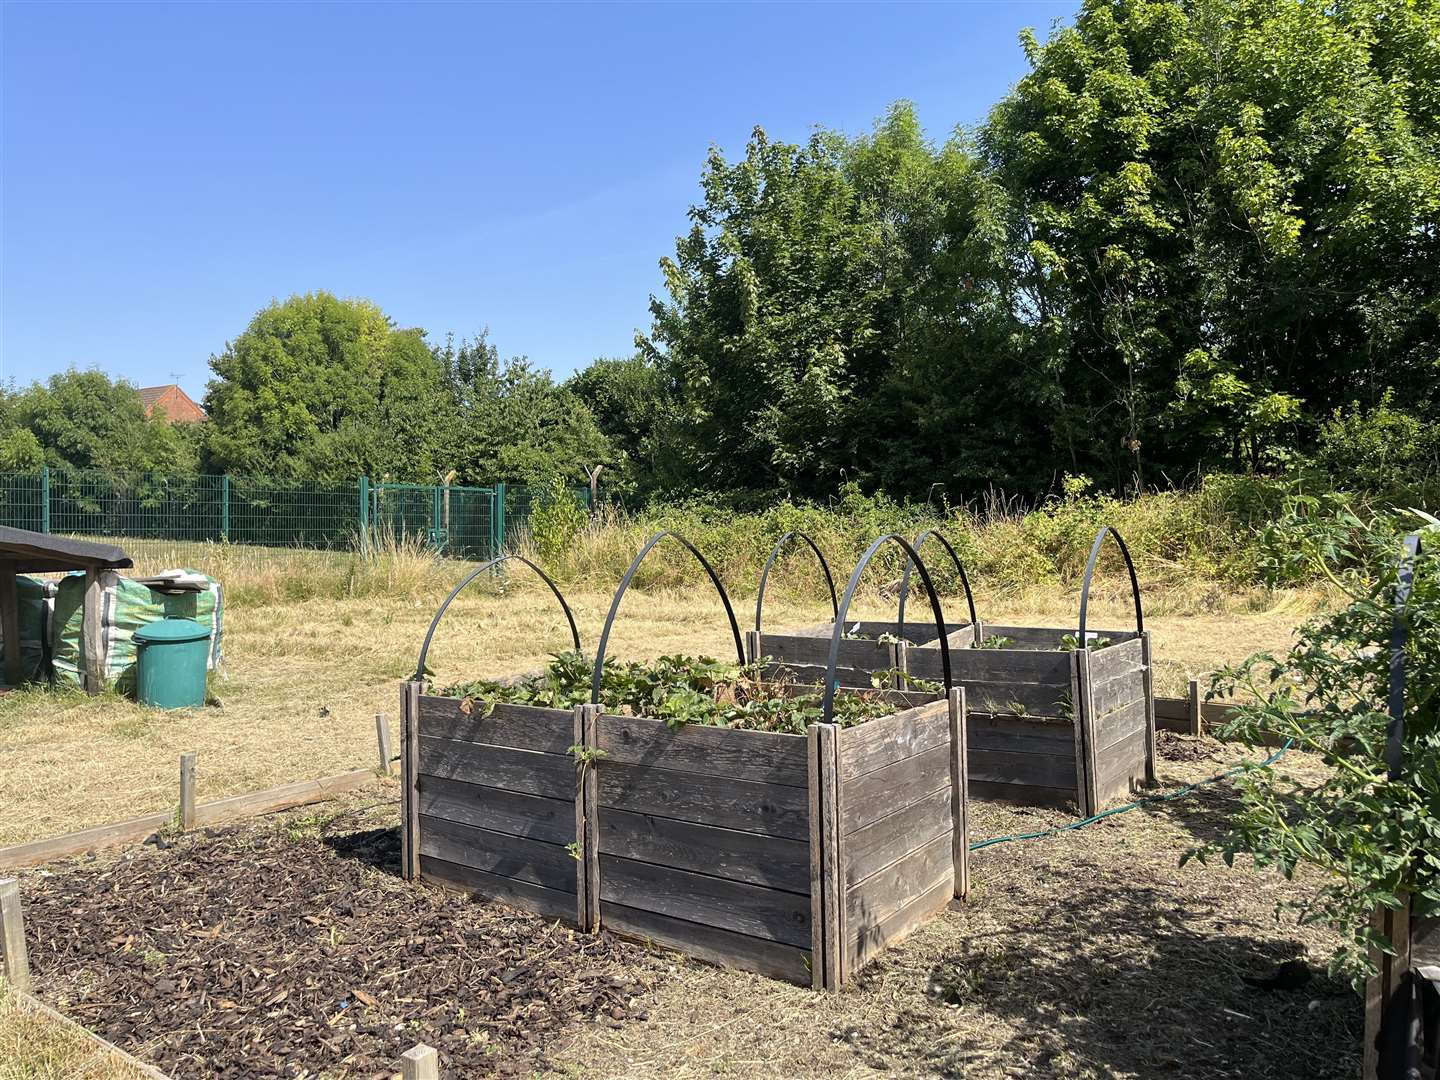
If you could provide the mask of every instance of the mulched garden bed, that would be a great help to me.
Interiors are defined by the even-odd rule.
[[[505,906],[405,883],[399,879],[399,839],[395,828],[325,827],[322,816],[186,835],[163,850],[150,849],[30,874],[22,882],[37,988],[44,998],[99,1034],[178,1077],[381,1077],[394,1073],[401,1053],[420,1041],[436,1046],[449,1076],[528,1074],[544,1068],[547,1052],[584,1019],[617,1025],[645,1017],[639,997],[645,990],[623,966],[642,954],[604,935],[592,938]],[[393,822],[392,805],[378,811]]]

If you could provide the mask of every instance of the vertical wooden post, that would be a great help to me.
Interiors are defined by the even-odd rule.
[[[824,923],[824,969],[826,989],[840,989],[847,977],[844,863],[840,828],[842,792],[838,764],[839,725],[830,723],[817,725],[817,761],[819,769],[819,794],[823,835],[822,844],[822,908]]]
[[[195,788],[197,755],[195,752],[188,752],[180,756],[179,807],[180,827],[182,831],[189,831],[194,828],[196,792]]]
[[[16,562],[10,560],[0,561],[0,645],[4,651],[4,682],[11,686],[19,686],[24,680],[24,671],[19,629],[19,609]]]
[[[908,651],[910,646],[908,642],[903,640],[890,646],[892,653],[892,666],[897,673],[893,681],[895,689],[905,690],[908,685]]]
[[[24,993],[30,991],[30,978],[19,884],[15,878],[0,879],[0,951],[3,955],[3,968],[6,979],[15,990]]]
[[[577,874],[577,923],[581,929],[590,932],[598,931],[602,924],[600,892],[598,808],[598,769],[602,766],[599,760],[577,763],[577,783],[575,805],[575,834],[578,847]],[[597,725],[601,710],[599,705],[583,704],[575,708],[575,745],[591,750],[598,749]]]
[[[1191,678],[1188,683],[1188,733],[1193,736],[1198,736],[1203,733],[1202,710],[1202,695],[1200,682],[1199,678]]]
[[[747,661],[752,664],[756,663],[761,659],[762,639],[761,631],[747,630],[744,638]]]
[[[1076,649],[1071,655],[1071,699],[1074,751],[1075,756],[1077,809],[1081,817],[1086,817],[1095,812],[1089,795],[1090,788],[1089,779],[1092,767],[1092,763],[1088,750],[1086,696],[1088,668],[1086,663],[1088,656],[1084,649]]]
[[[1385,1013],[1410,966],[1410,942],[1409,897],[1401,894],[1401,908],[1395,910],[1377,907],[1372,915],[1372,928],[1390,940],[1395,950],[1394,956],[1371,949],[1370,959],[1379,969],[1378,974],[1367,980],[1365,998],[1364,1055],[1361,1080],[1377,1080],[1379,1069],[1378,1037],[1382,1027]]]
[[[807,726],[807,767],[809,814],[811,915],[812,923],[810,958],[811,964],[812,987],[817,990],[826,988],[825,956],[826,952],[826,928],[824,894],[824,847],[823,806],[821,797],[822,773],[819,745],[819,725],[812,723]]]
[[[969,886],[968,791],[968,732],[966,694],[963,687],[951,688],[949,699],[951,759],[950,763],[952,802],[952,856],[954,871],[954,896],[963,900],[968,897]]]
[[[379,769],[382,775],[389,776],[393,774],[392,761],[391,737],[387,717],[382,712],[375,716],[378,749]]]
[[[401,1072],[402,1080],[440,1080],[438,1053],[434,1048],[422,1043],[401,1054]]]
[[[85,570],[85,590],[83,602],[82,625],[83,682],[87,694],[96,695],[102,692],[105,680],[105,670],[102,628],[103,587],[102,572],[98,567],[90,566]]]
[[[1144,631],[1141,636],[1141,641],[1143,672],[1143,698],[1145,713],[1146,754],[1144,768],[1144,778],[1146,786],[1153,786],[1156,782],[1156,717],[1151,639],[1149,631]]]
[[[404,684],[401,691],[402,801],[402,874],[406,880],[418,880],[420,873],[420,835],[418,797],[419,715],[419,700],[422,687],[420,682],[412,681]]]

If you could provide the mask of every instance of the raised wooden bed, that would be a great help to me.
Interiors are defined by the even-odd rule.
[[[876,954],[968,889],[964,695],[890,693],[896,712],[855,726],[813,723],[804,736],[697,725],[672,728],[660,720],[605,714],[597,704],[566,710],[474,703],[426,694],[415,679],[402,692],[404,863],[406,876],[500,899],[595,931],[602,927],[720,963],[823,988],[838,988]],[[616,595],[595,662],[597,698],[609,629],[625,587],[658,536],[643,548]],[[728,599],[720,588],[738,647],[742,648]]]

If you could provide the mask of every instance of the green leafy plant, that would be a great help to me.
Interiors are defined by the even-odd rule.
[[[1014,643],[1014,638],[1002,635],[998,635],[991,637],[987,637],[973,644],[972,648],[986,650],[998,650],[1010,648]]]
[[[1099,650],[1110,646],[1113,642],[1108,637],[1098,636],[1087,636],[1086,648],[1090,650]],[[1067,634],[1060,637],[1059,648],[1065,651],[1077,651],[1080,647],[1077,635]]]
[[[529,529],[537,551],[545,564],[554,565],[564,557],[588,522],[588,515],[580,501],[562,477],[557,474],[543,484],[534,499],[529,520]]]
[[[1296,528],[1295,557],[1308,560],[1350,597],[1345,609],[1304,625],[1293,648],[1283,656],[1261,653],[1216,674],[1213,690],[1230,698],[1239,690],[1249,700],[1220,734],[1258,746],[1277,735],[1320,757],[1330,770],[1318,783],[1287,774],[1284,760],[1246,766],[1236,778],[1241,807],[1224,839],[1186,853],[1185,858],[1219,855],[1227,864],[1247,853],[1258,867],[1276,867],[1289,878],[1303,865],[1321,870],[1307,899],[1297,906],[1301,922],[1331,925],[1345,936],[1332,966],[1358,979],[1373,970],[1368,949],[1394,950],[1371,926],[1375,908],[1400,908],[1408,898],[1417,917],[1440,915],[1440,561],[1432,551],[1418,559],[1411,596],[1401,616],[1405,630],[1405,729],[1402,770],[1397,778],[1388,777],[1385,756],[1392,636],[1402,520],[1390,515],[1363,522],[1351,515],[1308,516],[1304,528]],[[1432,523],[1430,544],[1440,540]]]

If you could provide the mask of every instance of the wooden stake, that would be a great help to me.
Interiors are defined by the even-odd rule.
[[[952,829],[952,854],[954,877],[953,896],[963,900],[969,895],[968,771],[968,735],[966,693],[962,686],[950,690]]]
[[[387,717],[382,713],[375,716],[378,747],[379,767],[381,774],[385,776],[392,776],[392,766],[391,737]]]
[[[195,788],[197,755],[194,751],[180,755],[180,827],[182,831],[189,831],[195,827],[195,818],[196,792]]]
[[[0,950],[3,954],[3,969],[6,978],[14,989],[22,993],[30,991],[30,977],[23,923],[23,914],[18,880],[12,878],[0,880]]]
[[[1198,678],[1191,678],[1188,684],[1188,709],[1189,735],[1198,736],[1202,734],[1202,700],[1200,682]]]
[[[403,1080],[440,1080],[438,1054],[435,1049],[422,1043],[401,1054],[401,1073]]]

